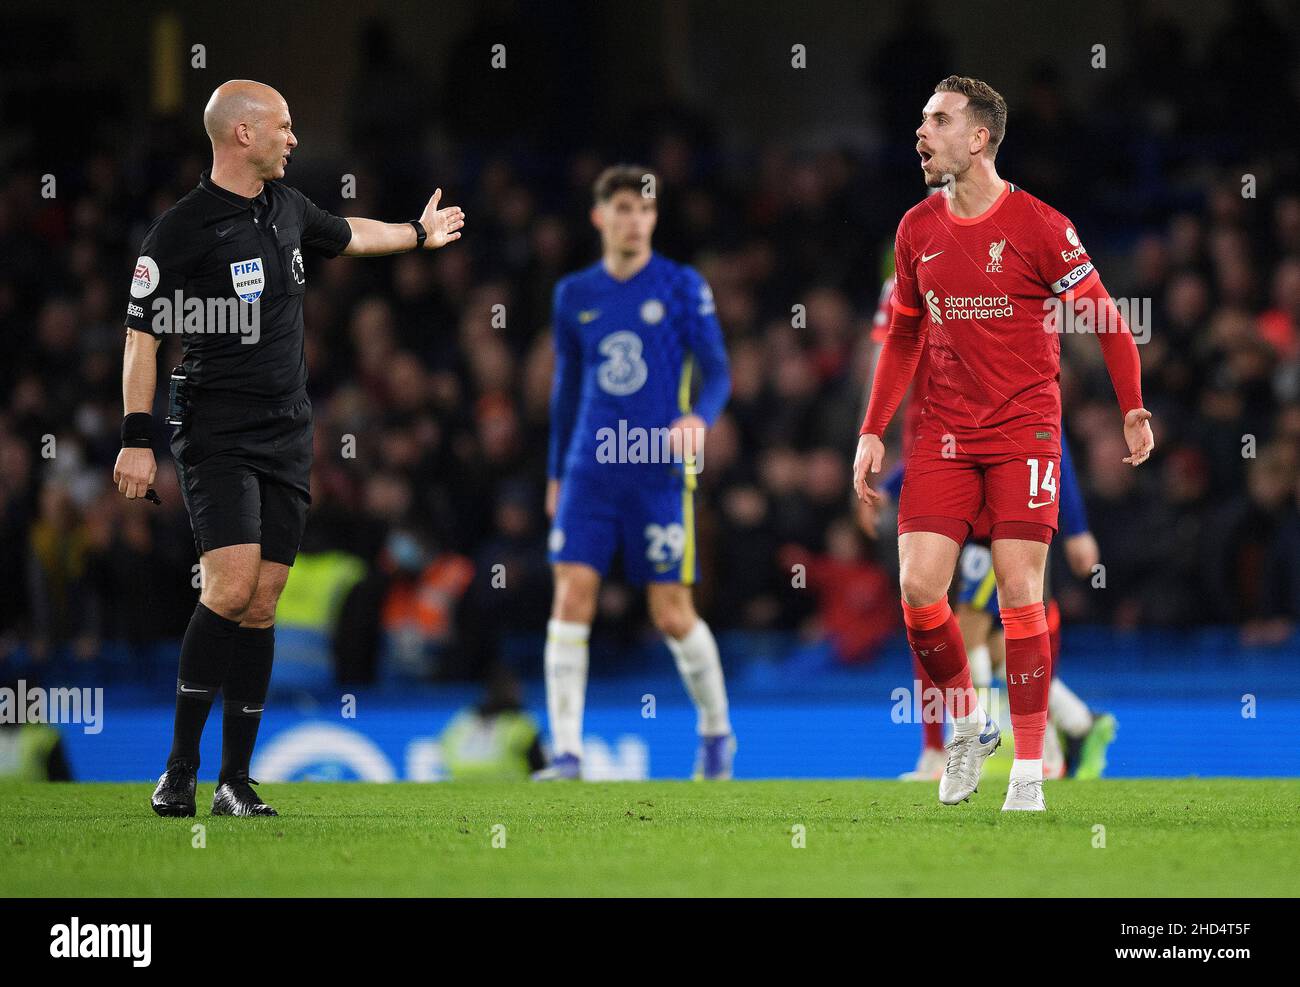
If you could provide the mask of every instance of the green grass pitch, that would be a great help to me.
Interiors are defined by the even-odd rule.
[[[964,806],[941,807],[931,783],[816,781],[500,784],[265,784],[259,791],[283,813],[276,819],[210,818],[212,783],[200,784],[196,819],[157,819],[148,808],[150,784],[0,784],[0,896],[602,896],[755,895],[1255,896],[1292,895],[1300,884],[1300,840],[1295,839],[1300,780],[1159,780],[1046,783],[1047,815],[1000,814],[1004,786],[986,778],[985,790]],[[205,846],[197,849],[193,825],[202,823]]]

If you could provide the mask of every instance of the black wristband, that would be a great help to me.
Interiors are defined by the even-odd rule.
[[[123,418],[121,429],[121,439],[123,447],[152,448],[152,440],[153,422],[152,415],[148,413],[130,413]]]
[[[418,250],[422,248],[427,238],[427,232],[421,222],[417,221],[407,221],[416,230],[417,241],[415,249]]]

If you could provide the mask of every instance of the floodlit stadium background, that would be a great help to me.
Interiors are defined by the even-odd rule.
[[[933,83],[953,71],[983,77],[1006,95],[1011,111],[999,172],[1071,216],[1113,295],[1148,306],[1151,339],[1141,347],[1146,403],[1156,416],[1157,456],[1137,473],[1124,466],[1120,421],[1094,339],[1063,340],[1065,419],[1107,573],[1104,590],[1052,570],[1067,629],[1059,672],[1087,702],[1120,718],[1112,775],[1300,774],[1293,728],[1300,710],[1300,149],[1295,7],[1281,2],[1046,5],[1027,1],[990,4],[555,3],[141,4],[13,4],[0,17],[0,322],[8,348],[0,363],[0,682],[103,687],[103,731],[63,730],[76,779],[142,779],[158,773],[166,750],[179,635],[195,602],[193,544],[160,429],[159,507],[121,499],[109,481],[119,436],[122,327],[129,276],[145,226],[194,184],[209,160],[200,109],[217,83],[245,76],[277,86],[289,102],[300,143],[286,179],[333,212],[398,220],[415,216],[436,184],[469,213],[465,239],[435,255],[309,262],[306,322],[318,446],[308,533],[278,614],[278,662],[253,774],[268,778],[439,778],[438,733],[455,711],[478,700],[489,668],[512,669],[542,723],[541,644],[550,596],[542,505],[550,376],[549,297],[557,277],[596,258],[587,212],[590,180],[604,163],[643,161],[661,174],[658,250],[696,265],[713,285],[733,364],[734,396],[708,447],[699,508],[702,612],[719,633],[744,776],[893,776],[913,763],[920,727],[896,721],[894,691],[912,678],[897,611],[895,541],[855,535],[848,470],[861,410],[867,338],[898,217],[923,194],[911,133]],[[685,776],[693,753],[693,713],[637,594],[613,582],[600,598],[587,717],[588,769],[605,777]],[[424,569],[412,578],[394,570],[414,538]],[[214,767],[220,730],[210,722],[203,760]],[[793,561],[808,564],[809,588],[791,586]],[[161,375],[179,359],[176,341],[163,345]],[[424,601],[403,625],[401,595]]]

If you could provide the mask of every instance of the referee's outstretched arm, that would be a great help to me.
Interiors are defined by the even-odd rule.
[[[417,248],[435,249],[460,238],[465,216],[462,208],[454,206],[438,209],[442,191],[440,187],[432,195],[418,221],[426,236],[422,238],[413,223],[390,223],[364,218],[346,217],[346,221],[352,232],[352,238],[342,253],[349,256],[375,256],[407,251]]]

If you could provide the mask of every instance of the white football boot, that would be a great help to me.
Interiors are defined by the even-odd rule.
[[[1045,804],[1043,795],[1042,780],[1013,779],[1010,783],[1002,811],[1045,811]]]
[[[969,799],[977,790],[984,762],[1001,745],[1001,731],[996,721],[988,717],[983,732],[969,737],[954,737],[947,746],[948,760],[939,784],[939,801],[947,805],[953,805]]]

